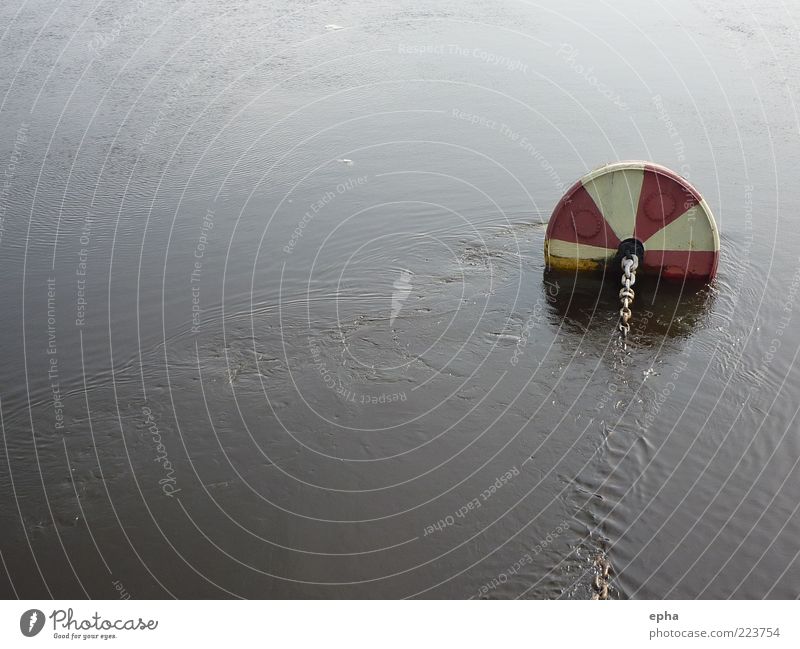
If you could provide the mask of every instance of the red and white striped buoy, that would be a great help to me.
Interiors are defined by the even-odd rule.
[[[719,254],[719,234],[710,208],[694,187],[686,180],[665,167],[644,161],[626,161],[606,165],[590,172],[569,189],[556,206],[548,225],[545,241],[545,256],[548,267],[573,270],[600,269],[616,259],[621,246],[634,245],[645,253],[639,263],[640,272],[657,273],[669,279],[695,279],[710,280],[716,273]]]

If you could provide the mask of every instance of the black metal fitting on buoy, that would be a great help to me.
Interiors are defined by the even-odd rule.
[[[645,252],[642,242],[634,238],[629,238],[622,241],[619,245],[615,261],[615,267],[620,268],[621,262],[626,256],[636,255],[640,265],[643,261]]]

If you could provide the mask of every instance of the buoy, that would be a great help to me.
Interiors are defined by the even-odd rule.
[[[645,161],[624,161],[605,165],[588,173],[572,186],[556,205],[548,225],[545,240],[545,259],[549,268],[571,270],[598,270],[618,261],[625,255],[637,255],[639,272],[654,274],[673,280],[710,280],[716,275],[719,253],[719,234],[711,210],[699,193],[688,181],[666,167]]]

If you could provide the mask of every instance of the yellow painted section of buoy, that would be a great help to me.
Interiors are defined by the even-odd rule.
[[[700,251],[719,250],[719,234],[713,221],[710,228],[705,226],[704,221],[703,211],[709,209],[705,202],[701,200],[701,204],[694,206],[677,219],[657,232],[644,242],[646,250],[695,250]]]
[[[631,237],[633,233],[643,180],[644,164],[628,166],[623,163],[602,168],[581,182],[616,235],[621,240]]]
[[[583,244],[572,243],[559,240],[552,240],[545,243],[545,256],[548,266],[562,270],[574,270],[587,271],[599,269],[609,258],[614,256],[616,251]]]

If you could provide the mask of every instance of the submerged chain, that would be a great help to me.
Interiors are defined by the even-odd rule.
[[[623,257],[621,263],[623,274],[621,279],[622,287],[619,293],[621,303],[619,329],[624,340],[630,330],[629,321],[632,315],[630,305],[634,299],[634,291],[632,287],[635,283],[636,278],[635,272],[638,267],[638,256],[635,254],[630,254]]]
[[[609,590],[610,576],[612,569],[611,565],[607,558],[601,554],[595,560],[597,571],[592,581],[592,586],[595,591],[592,596],[592,600],[605,600],[609,599]]]

